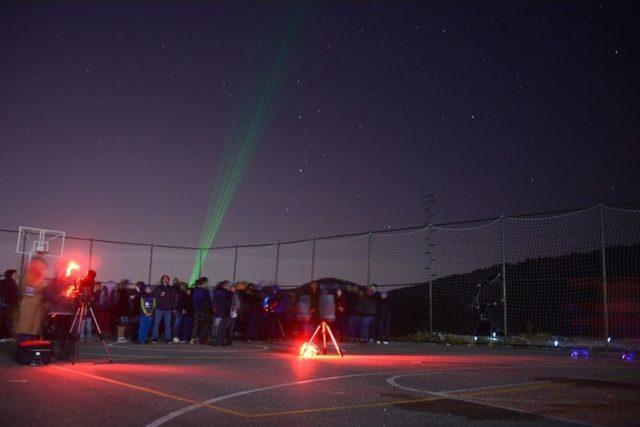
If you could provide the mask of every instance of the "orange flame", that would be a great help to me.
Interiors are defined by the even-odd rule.
[[[70,277],[72,271],[74,270],[78,270],[80,267],[78,264],[73,261],[70,261],[67,267],[66,272],[66,276],[64,277]]]
[[[65,291],[65,297],[67,298],[71,298],[74,296],[75,292],[75,285],[71,284],[72,285],[69,285]]]

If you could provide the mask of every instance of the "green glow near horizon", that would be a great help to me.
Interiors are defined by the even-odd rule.
[[[248,102],[237,126],[231,133],[229,137],[229,143],[218,164],[214,189],[211,195],[208,206],[199,246],[200,250],[196,255],[194,265],[188,283],[192,286],[199,274],[222,223],[223,219],[251,159],[256,146],[259,141],[275,102],[275,95],[280,92],[279,88],[287,78],[282,73],[302,20],[302,13],[301,8],[297,8],[294,12],[286,33],[264,85],[255,103]]]

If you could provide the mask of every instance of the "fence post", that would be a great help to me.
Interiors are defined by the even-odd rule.
[[[278,284],[279,267],[280,249],[280,241],[277,241],[276,246],[276,253],[275,272],[275,276],[274,281],[275,279],[275,284]]]
[[[237,262],[238,258],[238,244],[235,245],[234,257],[233,272],[233,276],[232,283],[236,283]]]
[[[601,261],[602,281],[603,303],[604,329],[604,335],[605,349],[608,350],[609,327],[608,310],[607,282],[606,261],[606,244],[605,240],[604,217],[604,213],[605,205],[600,205],[600,230],[601,252]]]
[[[371,286],[371,269],[372,247],[372,232],[368,232],[368,245],[367,252],[368,250],[367,269],[367,286]]]
[[[152,276],[152,269],[153,259],[154,245],[153,242],[150,246],[150,253],[149,264],[148,279],[148,283],[146,284],[150,285],[151,284]]]
[[[312,242],[312,251],[311,270],[311,281],[315,280],[314,279],[315,271],[315,266],[316,246],[316,238],[314,235]]]
[[[506,218],[503,216],[500,221],[501,227],[501,257],[502,289],[503,311],[503,323],[504,333],[505,339],[508,335],[507,308],[506,278],[506,228],[505,226]]]
[[[94,239],[91,237],[90,239],[89,250],[88,269],[92,269],[92,259],[93,247]]]

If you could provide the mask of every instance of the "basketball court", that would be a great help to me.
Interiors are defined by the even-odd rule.
[[[102,345],[95,343],[81,346],[79,363],[56,362],[44,367],[21,366],[14,362],[10,345],[4,344],[1,361],[0,383],[4,392],[0,406],[0,424],[13,426],[89,424],[93,426],[228,425],[372,425],[485,424],[560,425],[584,424],[605,425],[634,425],[640,417],[640,370],[637,362],[626,363],[611,355],[598,354],[587,360],[570,359],[567,351],[537,351],[471,346],[448,346],[393,342],[389,346],[346,344],[344,359],[332,354],[305,359],[296,355],[297,345],[250,343],[240,342],[225,348],[183,344],[110,344],[115,363],[107,363]]]

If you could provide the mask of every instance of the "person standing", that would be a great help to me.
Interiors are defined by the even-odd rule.
[[[144,289],[143,294],[140,299],[140,305],[141,311],[139,320],[138,339],[138,344],[146,344],[148,335],[154,318],[154,311],[156,310],[157,300],[154,296],[151,286],[145,286]]]
[[[241,305],[241,302],[235,285],[231,285],[229,289],[231,297],[231,301],[230,314],[225,336],[225,344],[232,345],[233,340],[235,331],[236,324]]]
[[[212,333],[213,346],[221,345],[225,345],[224,336],[225,338],[225,330],[230,317],[231,305],[231,297],[229,289],[229,282],[225,280],[218,283],[214,291],[212,301],[213,324]]]
[[[336,330],[338,336],[336,337],[340,342],[344,342],[347,334],[347,300],[341,288],[337,288],[335,294],[335,300]]]
[[[172,326],[172,334],[174,343],[178,343],[180,340],[179,336],[180,334],[181,325],[183,318],[183,314],[185,301],[185,297],[184,288],[186,288],[186,284],[181,283],[176,277],[172,286],[173,290],[173,294],[174,306],[172,312],[172,319],[173,317]]]
[[[174,306],[173,295],[173,291],[169,283],[171,278],[167,275],[162,275],[160,283],[156,288],[157,307],[154,314],[153,337],[152,343],[156,343],[158,339],[160,323],[162,322],[164,326],[164,335],[166,344],[171,342],[171,317]]]
[[[360,311],[361,317],[361,338],[363,342],[368,342],[372,341],[372,336],[376,333],[374,329],[375,325],[377,306],[375,288],[371,286],[367,288],[367,289],[363,299],[361,301],[361,306]]]
[[[0,342],[5,341],[11,338],[13,330],[13,326],[14,320],[20,300],[20,295],[19,288],[16,282],[17,276],[17,271],[13,269],[5,270],[4,277],[0,282]]]
[[[197,280],[192,294],[193,298],[194,326],[192,336],[190,343],[195,344],[197,339],[200,344],[204,344],[206,341],[208,333],[210,329],[211,317],[211,297],[207,288],[209,278],[203,277]]]
[[[378,299],[377,304],[377,344],[389,344],[390,329],[391,315],[391,305],[390,301],[386,292],[381,292]]]
[[[185,287],[184,291],[184,295],[182,311],[182,319],[179,338],[180,338],[180,342],[190,342],[192,336],[193,324],[193,300],[192,289],[188,287],[186,283],[181,284]]]
[[[42,258],[33,258],[29,263],[24,280],[24,290],[22,299],[20,305],[19,319],[16,327],[16,333],[18,342],[33,339],[39,339],[41,332],[43,312],[43,302],[42,289],[44,285],[44,280],[48,265]]]

